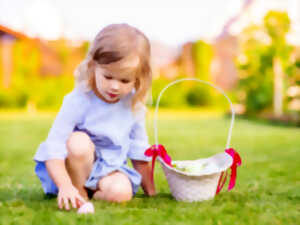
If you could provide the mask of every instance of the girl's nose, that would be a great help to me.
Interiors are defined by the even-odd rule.
[[[117,80],[113,80],[111,83],[111,89],[115,91],[117,91],[119,88],[119,82]]]

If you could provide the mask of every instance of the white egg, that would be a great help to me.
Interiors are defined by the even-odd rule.
[[[94,213],[95,209],[94,211],[94,207],[92,203],[91,202],[87,202],[81,206],[78,210],[77,213],[80,214],[85,214]]]

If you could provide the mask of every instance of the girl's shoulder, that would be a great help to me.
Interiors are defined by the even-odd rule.
[[[75,105],[77,105],[83,107],[89,105],[91,103],[92,97],[91,93],[89,92],[82,91],[82,90],[76,87],[73,90],[64,96],[64,101],[70,102],[71,103]]]
[[[140,122],[145,120],[146,116],[148,110],[146,106],[146,103],[144,103],[140,101],[136,102],[136,103],[133,109],[132,106],[133,97],[136,92],[136,91],[134,88],[129,95],[127,97],[125,101],[127,106],[129,107],[132,113],[133,117],[135,121]]]
[[[145,120],[147,112],[147,108],[144,103],[138,102],[133,110],[133,114],[134,118],[137,122],[141,122]]]

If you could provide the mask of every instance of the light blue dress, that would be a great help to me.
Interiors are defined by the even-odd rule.
[[[116,103],[113,104],[107,103],[96,96],[93,91],[83,92],[78,88],[74,88],[73,91],[65,96],[60,110],[51,128],[46,140],[41,143],[34,157],[36,164],[35,171],[41,182],[43,189],[46,194],[58,194],[58,189],[49,175],[45,166],[45,161],[51,159],[65,159],[67,156],[66,142],[73,131],[82,131],[89,135],[95,146],[95,154],[96,158],[92,168],[91,174],[85,184],[88,189],[96,190],[99,179],[115,170],[120,171],[127,175],[131,182],[133,189],[133,195],[137,192],[141,182],[141,175],[135,170],[127,165],[127,158],[150,162],[151,158],[144,155],[145,150],[149,147],[148,138],[145,127],[145,110],[143,109],[133,113],[131,109],[131,99],[133,92]]]

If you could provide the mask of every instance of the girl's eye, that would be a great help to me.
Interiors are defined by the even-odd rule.
[[[120,81],[123,83],[129,83],[131,81],[127,80],[124,80],[124,79]]]
[[[106,79],[111,80],[113,78],[110,76],[105,76]]]

